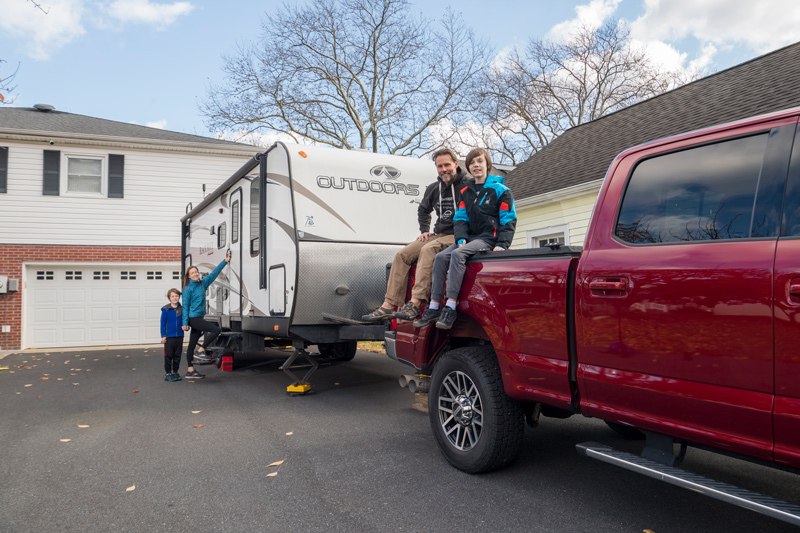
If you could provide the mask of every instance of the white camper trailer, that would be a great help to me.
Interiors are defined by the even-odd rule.
[[[383,340],[383,326],[359,323],[360,316],[381,304],[386,288],[386,267],[398,249],[418,236],[417,207],[426,186],[435,178],[435,167],[430,160],[279,142],[251,159],[196,207],[189,205],[182,221],[183,270],[195,264],[202,274],[211,271],[231,249],[232,259],[208,290],[206,319],[220,324],[224,333],[220,338],[227,342],[225,369],[232,368],[231,354],[239,350],[261,350],[269,346],[293,346],[296,352],[284,366],[284,371],[310,345],[317,345],[322,355],[342,360],[352,359],[358,340]]]

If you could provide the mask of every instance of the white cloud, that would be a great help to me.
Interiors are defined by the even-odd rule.
[[[707,53],[709,43],[719,49],[735,45],[743,45],[758,53],[764,53],[800,40],[800,2],[783,0],[760,0],[756,2],[722,2],[715,0],[645,0],[645,13],[631,24],[632,37],[642,41],[677,41],[690,37],[697,40]]]
[[[87,21],[97,28],[104,29],[127,23],[144,23],[162,30],[174,22],[179,17],[194,11],[194,5],[184,1],[162,4],[154,3],[147,0],[118,0],[105,7],[94,3],[90,0],[48,0],[41,5],[47,14],[26,0],[0,0],[0,36],[8,37],[18,40],[28,56],[38,60],[48,60],[54,51],[79,38],[87,32]]]
[[[167,124],[167,120],[166,119],[162,119],[154,122],[147,122],[146,125],[148,127],[160,129],[166,129]]]
[[[29,2],[17,0],[0,0],[0,29],[4,35],[21,40],[25,43],[25,51],[27,55],[35,59],[44,60],[48,59],[53,51],[67,44],[85,33],[82,21],[84,13],[84,0],[48,0],[46,8],[47,14],[38,9]]]
[[[121,23],[143,23],[163,29],[175,22],[178,17],[189,14],[194,10],[194,6],[189,2],[176,2],[169,4],[154,3],[147,0],[117,0],[104,8],[105,13],[110,17]]]
[[[213,135],[216,139],[233,141],[261,147],[268,147],[279,141],[300,144],[315,144],[309,140],[301,137],[295,138],[286,133],[278,132],[263,133],[257,132],[248,132],[244,129],[233,132],[228,131],[224,132],[218,132]]]
[[[576,17],[553,26],[546,35],[546,39],[556,41],[564,40],[574,33],[582,27],[594,28],[598,28],[616,12],[621,0],[593,0],[588,4],[575,6]]]

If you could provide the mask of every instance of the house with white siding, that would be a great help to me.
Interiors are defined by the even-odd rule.
[[[711,75],[569,130],[510,172],[505,182],[514,193],[518,219],[513,248],[540,247],[555,243],[582,246],[596,198],[607,170],[616,155],[630,147],[660,138],[784,109],[800,106],[800,43],[796,43]]]
[[[0,281],[8,279],[0,291],[0,350],[150,343],[159,341],[160,307],[167,302],[166,293],[170,287],[181,288],[180,220],[190,203],[197,205],[204,197],[203,186],[210,193],[260,150],[253,146],[62,112],[44,104],[29,108],[0,107]]]

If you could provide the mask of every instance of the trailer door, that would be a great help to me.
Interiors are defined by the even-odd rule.
[[[241,187],[231,193],[229,201],[230,207],[229,211],[231,232],[230,237],[230,245],[231,257],[228,282],[230,289],[226,304],[225,314],[237,319],[241,317],[244,301],[242,294],[243,242],[242,229],[242,191]]]

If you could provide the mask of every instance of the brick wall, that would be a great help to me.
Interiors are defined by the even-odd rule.
[[[63,262],[117,262],[121,263],[140,262],[181,262],[181,247],[89,246],[34,245],[14,245],[0,244],[0,274],[12,279],[20,279],[20,291],[0,294],[0,323],[11,326],[11,333],[0,333],[0,349],[5,350],[19,349],[21,345],[23,288],[22,283],[22,262],[44,261]]]

